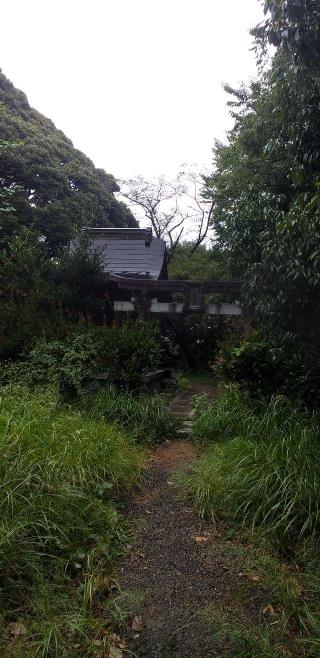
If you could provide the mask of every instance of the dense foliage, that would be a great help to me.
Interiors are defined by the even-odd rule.
[[[237,323],[234,323],[232,319],[215,316],[207,316],[203,314],[190,314],[182,317],[167,318],[163,325],[163,331],[164,335],[162,341],[165,349],[163,357],[167,359],[167,365],[175,366],[176,369],[198,371],[198,372],[207,371],[213,366],[219,353],[220,347],[232,332],[238,330]]]
[[[228,278],[228,269],[224,253],[219,249],[213,246],[207,248],[201,244],[193,254],[192,252],[193,242],[184,242],[181,244],[177,245],[173,256],[169,263],[168,270],[169,278],[175,279],[196,280],[204,280]]]
[[[58,259],[51,259],[46,245],[33,230],[23,228],[16,233],[0,253],[0,359],[16,358],[31,349],[40,338],[59,340],[74,331],[71,325],[85,319],[84,314],[94,313],[101,319],[105,310],[104,299],[105,283],[103,278],[99,253],[88,251],[84,242],[80,241],[77,248],[71,253],[67,248],[61,251]]]
[[[264,5],[264,12],[268,15],[264,23],[256,28],[253,32],[257,39],[257,45],[262,48],[269,43],[290,53],[298,64],[300,62],[309,68],[313,68],[317,69],[319,65],[320,49],[320,8],[317,0],[290,0],[283,2],[280,0],[265,0]]]
[[[220,380],[237,383],[241,386],[248,389],[253,397],[266,395],[272,396],[275,391],[284,394],[290,394],[305,401],[317,403],[318,381],[317,364],[313,364],[315,368],[302,371],[300,353],[292,351],[290,358],[288,358],[288,343],[284,349],[285,345],[277,342],[273,344],[260,332],[254,330],[244,339],[235,332],[219,347],[219,351],[213,367],[214,372]],[[299,376],[294,377],[299,372]]]
[[[52,297],[52,291],[48,282],[48,276],[50,268],[46,246],[30,233],[24,231],[19,235],[15,235],[11,240],[7,248],[0,251],[0,302],[1,306],[0,321],[0,359],[15,357],[24,349],[28,349],[36,338],[53,324],[53,317],[49,310]],[[57,313],[55,320],[55,328],[58,333],[59,318]],[[49,301],[49,307],[44,307],[45,301]]]
[[[0,207],[1,215],[0,242],[2,246],[20,226],[31,227],[46,239],[51,250],[55,252],[60,245],[66,243],[74,233],[76,227],[85,226],[135,226],[136,222],[127,207],[122,203],[117,201],[114,195],[118,188],[114,178],[101,169],[96,169],[90,159],[73,147],[72,142],[48,119],[35,110],[31,108],[24,93],[16,89],[0,70],[0,133],[1,137],[0,180]]]
[[[292,383],[300,378],[304,383],[312,371],[312,380],[319,380],[320,372],[316,365],[319,360],[320,346],[318,329],[320,301],[320,197],[319,193],[320,177],[320,66],[316,55],[319,36],[319,3],[301,0],[284,2],[266,2],[266,10],[270,9],[265,24],[254,31],[257,50],[261,57],[267,39],[277,46],[270,68],[260,74],[259,79],[246,88],[226,89],[233,97],[230,104],[235,123],[229,134],[227,144],[216,143],[214,151],[215,172],[206,181],[207,195],[214,199],[214,223],[219,242],[228,254],[232,272],[245,278],[245,293],[247,304],[253,307],[256,322],[265,334],[269,344],[277,348],[290,359],[292,354],[296,354],[295,365],[292,369]]]
[[[75,326],[62,324],[62,329],[66,334],[60,338],[45,338],[35,341],[19,360],[7,362],[2,370],[1,377],[3,382],[15,381],[30,386],[54,386],[62,394],[78,395],[84,387],[94,380],[96,376],[103,375],[107,381],[116,383],[119,387],[138,388],[142,386],[141,376],[147,370],[159,366],[162,357],[157,326],[150,322],[140,320],[136,322],[128,322],[102,327],[82,325]]]

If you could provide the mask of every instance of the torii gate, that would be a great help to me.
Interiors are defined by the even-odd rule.
[[[226,281],[156,280],[144,278],[131,278],[110,273],[109,280],[117,284],[118,288],[130,291],[131,295],[131,301],[114,300],[114,310],[125,312],[161,313],[170,314],[203,313],[211,315],[247,316],[246,310],[239,302],[233,303],[205,303],[204,296],[209,293],[219,293],[236,295],[240,297],[242,281]],[[157,298],[160,292],[169,294],[180,293],[184,298],[182,302],[169,301],[160,303]]]
[[[223,302],[207,303],[204,296],[211,293],[227,295],[233,299],[241,299],[242,280],[231,281],[171,280],[167,278],[166,246],[164,240],[154,237],[151,229],[90,227],[85,229],[92,249],[101,251],[103,273],[106,280],[106,296],[114,311],[127,313],[160,314],[175,314],[180,316],[191,313],[202,313],[208,315],[244,316],[245,322],[250,322],[250,312],[238,301],[234,303]],[[178,293],[182,300],[172,301],[173,293]]]

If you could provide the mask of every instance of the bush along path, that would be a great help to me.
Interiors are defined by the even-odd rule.
[[[255,549],[239,539],[211,519],[203,521],[192,505],[180,498],[174,479],[174,473],[181,468],[187,469],[197,457],[196,449],[189,440],[167,441],[155,450],[148,460],[144,488],[129,502],[127,511],[131,533],[131,542],[118,575],[118,592],[113,599],[114,608],[120,612],[121,641],[110,649],[110,656],[117,658],[132,656],[140,658],[270,658],[292,655],[285,644],[278,643],[273,634],[274,625],[270,633],[265,633],[264,626],[268,621],[273,625],[275,612],[263,583],[255,568]],[[179,396],[172,406],[174,412],[189,419],[190,395]]]

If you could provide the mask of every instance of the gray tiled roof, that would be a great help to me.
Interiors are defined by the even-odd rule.
[[[165,242],[157,238],[152,239],[150,246],[146,246],[144,242],[139,240],[121,240],[113,239],[111,240],[99,238],[101,239],[93,239],[91,244],[94,249],[102,250],[103,256],[103,268],[105,273],[111,273],[141,277],[148,277],[158,280],[163,266],[165,254]]]
[[[103,269],[105,274],[112,273],[132,277],[149,277],[153,279],[158,279],[161,273],[163,267],[165,256],[165,242],[158,238],[153,237],[150,230],[147,236],[149,241],[146,243],[146,230],[138,229],[133,230],[123,229],[118,229],[115,231],[112,229],[87,229],[89,236],[92,235],[90,242],[92,248],[102,253]]]

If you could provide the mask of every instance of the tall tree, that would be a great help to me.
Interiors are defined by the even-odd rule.
[[[67,243],[77,227],[84,226],[136,226],[137,223],[129,209],[115,198],[114,194],[118,189],[115,179],[103,170],[95,168],[91,160],[74,147],[71,141],[48,119],[35,110],[31,108],[24,93],[15,88],[0,70],[0,137],[2,146],[0,150],[0,195],[7,197],[10,190],[10,202],[5,213],[1,212],[1,229],[0,238],[3,242],[20,227],[33,227],[47,242],[53,253],[62,244]],[[10,205],[15,210],[7,211]]]
[[[224,252],[216,246],[205,247],[203,244],[199,246],[192,256],[189,256],[194,246],[194,242],[184,242],[178,245],[174,255],[169,264],[168,273],[170,279],[199,280],[212,280],[216,279],[220,280],[229,278],[229,274]]]
[[[253,31],[259,60],[263,60],[266,44],[271,41],[277,48],[269,69],[262,71],[258,80],[247,87],[236,90],[226,89],[233,96],[230,105],[234,123],[226,144],[216,143],[214,150],[214,173],[206,179],[206,194],[214,202],[213,220],[221,244],[228,253],[231,269],[245,278],[247,299],[254,307],[256,320],[272,340],[290,343],[292,360],[299,353],[303,364],[310,370],[316,366],[320,353],[320,339],[318,329],[320,318],[320,136],[320,62],[316,55],[319,44],[319,30],[320,10],[319,3],[311,0],[278,0],[265,2],[266,21]]]
[[[264,5],[265,21],[251,32],[256,38],[256,45],[260,51],[265,52],[267,43],[285,51],[291,56],[298,68],[303,64],[317,75],[319,74],[320,43],[320,6],[318,0],[265,0]]]

